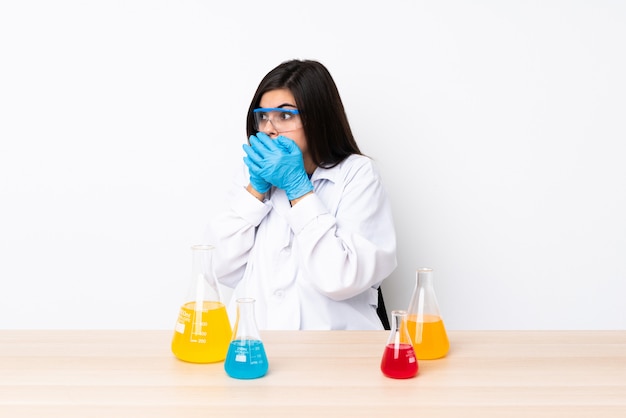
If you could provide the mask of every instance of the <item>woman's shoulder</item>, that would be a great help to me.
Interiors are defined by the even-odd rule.
[[[344,159],[339,165],[344,169],[352,169],[367,166],[374,167],[374,162],[370,157],[360,154],[351,154]]]
[[[345,181],[350,181],[358,179],[362,180],[369,179],[369,181],[376,181],[380,180],[380,176],[378,168],[374,160],[368,156],[357,154],[352,154],[344,159],[338,166],[342,176]]]
[[[327,168],[320,167],[316,171],[312,180],[323,178],[333,181],[334,183],[349,182],[356,179],[364,179],[368,178],[375,179],[379,178],[378,170],[373,160],[368,156],[357,154],[351,154],[345,158],[339,163],[333,167]]]
[[[345,158],[340,165],[342,167],[342,171],[355,171],[368,170],[377,173],[377,168],[375,163],[373,159],[367,156],[359,154],[352,154]]]

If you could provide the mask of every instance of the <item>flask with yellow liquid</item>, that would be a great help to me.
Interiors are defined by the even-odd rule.
[[[225,360],[232,334],[232,330],[225,306],[222,301],[221,294],[213,269],[212,262],[214,247],[210,245],[193,245],[192,250],[192,280],[186,300],[181,307],[175,328],[171,346],[173,354],[181,360],[194,363],[211,363]]]
[[[417,272],[416,282],[412,297],[408,308],[407,323],[408,331],[412,341],[417,358],[421,360],[435,359],[445,357],[449,350],[450,345],[444,324],[439,309],[433,285],[433,270],[429,268],[419,268]]]

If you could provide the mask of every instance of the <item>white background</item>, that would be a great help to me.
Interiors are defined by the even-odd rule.
[[[322,61],[335,77],[360,148],[378,162],[392,201],[398,234],[398,268],[384,286],[388,309],[407,308],[416,267],[434,267],[437,296],[448,329],[626,329],[626,76],[626,5],[619,1],[299,1],[57,1],[2,1],[0,9],[0,328],[118,328],[171,329],[187,286],[191,265],[190,245],[201,241],[207,219],[224,207],[222,197],[231,171],[241,160],[246,108],[259,81],[272,67],[290,58],[308,58]]]

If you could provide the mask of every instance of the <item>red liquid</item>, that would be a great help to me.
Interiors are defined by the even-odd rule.
[[[402,379],[414,377],[418,371],[418,362],[413,348],[411,344],[401,344],[397,345],[398,349],[396,349],[394,344],[388,344],[385,349],[381,363],[381,370],[385,376],[392,378]]]

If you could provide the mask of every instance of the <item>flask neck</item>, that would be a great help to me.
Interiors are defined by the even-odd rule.
[[[214,247],[210,245],[195,245],[191,247],[192,251],[192,272],[191,283],[187,298],[196,302],[196,307],[203,307],[206,301],[222,303],[221,294],[214,271],[212,261]]]
[[[407,315],[407,311],[395,310],[393,311],[392,312],[392,320],[391,322],[392,330],[400,330],[404,320],[405,322]]]
[[[404,310],[393,310],[391,314],[391,329],[388,340],[388,344],[411,344],[411,342],[407,327],[407,317],[408,313]]]
[[[419,322],[423,322],[428,318],[432,319],[433,318],[440,317],[439,309],[433,285],[433,270],[429,268],[421,268],[417,270],[416,279],[416,283],[412,297],[409,305],[408,312],[410,318]]]
[[[417,287],[426,287],[433,288],[433,270],[428,268],[422,268],[417,270],[416,283]]]
[[[195,278],[199,275],[212,275],[213,271],[212,262],[212,258],[214,247],[209,245],[193,245],[192,248],[192,272]]]
[[[240,340],[249,339],[256,340],[260,340],[260,336],[256,322],[255,313],[255,298],[241,298],[237,300],[237,319],[235,324],[234,337],[233,339]]]

